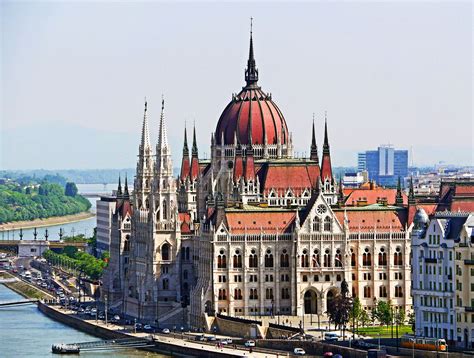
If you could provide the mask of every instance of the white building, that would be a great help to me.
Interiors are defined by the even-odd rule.
[[[97,231],[96,235],[97,241],[97,253],[99,256],[106,251],[110,251],[111,233],[112,216],[115,210],[116,204],[116,196],[112,195],[102,195],[98,201],[97,199],[96,213]]]

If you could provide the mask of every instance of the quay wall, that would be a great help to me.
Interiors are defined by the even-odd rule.
[[[39,302],[38,305],[38,309],[47,316],[53,319],[76,329],[103,339],[129,338],[132,337],[128,333],[111,330],[80,319],[70,315],[65,314],[54,309],[46,304]],[[184,339],[181,345],[170,344],[162,341],[155,341],[155,347],[147,348],[140,348],[145,350],[165,354],[172,356],[181,355],[189,357],[189,356],[202,357],[235,357],[235,355],[231,355],[219,351],[213,347],[206,346],[206,348],[213,348],[208,351],[192,347],[186,345],[186,341]]]

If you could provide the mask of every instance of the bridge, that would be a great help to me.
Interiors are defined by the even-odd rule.
[[[36,299],[25,299],[27,300],[22,300],[6,302],[1,302],[0,304],[0,308],[4,307],[20,305],[31,304],[35,304],[40,300]]]
[[[0,240],[0,250],[4,250],[16,253],[20,257],[26,257],[41,256],[43,252],[49,249],[55,251],[60,250],[67,246],[71,246],[75,247],[79,250],[85,251],[87,247],[87,242],[70,242],[60,241],[38,240]]]

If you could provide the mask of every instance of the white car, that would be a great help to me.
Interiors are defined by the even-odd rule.
[[[295,348],[294,350],[294,354],[297,355],[304,355],[307,353],[301,348]]]
[[[166,334],[170,334],[170,330],[168,328],[164,328],[162,331],[162,333]]]
[[[251,340],[249,340],[245,342],[245,347],[255,347],[256,344],[255,341]]]

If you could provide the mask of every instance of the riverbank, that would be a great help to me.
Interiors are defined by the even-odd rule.
[[[43,219],[38,219],[27,221],[21,221],[5,223],[0,225],[0,232],[4,231],[13,230],[18,230],[21,228],[23,229],[38,228],[47,226],[60,225],[77,222],[91,218],[96,214],[88,211],[70,215],[56,217],[52,217]]]
[[[44,291],[39,289],[32,285],[19,279],[13,275],[9,273],[1,271],[0,274],[0,278],[7,279],[16,279],[16,281],[10,282],[2,282],[3,285],[22,296],[29,299],[37,299],[50,300],[55,298],[48,293]]]

